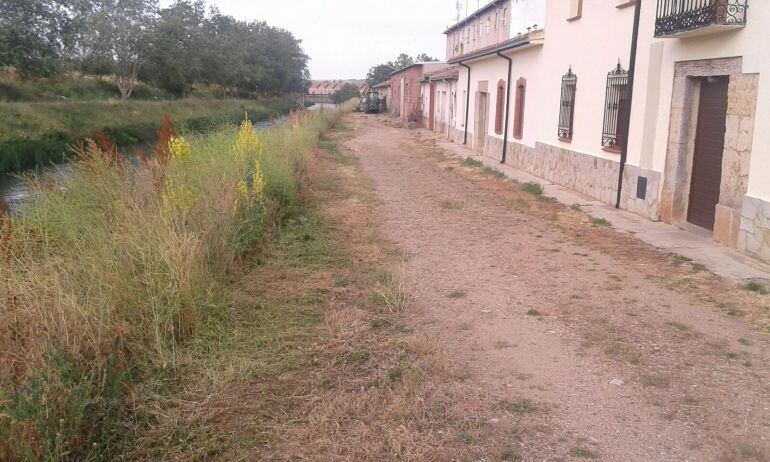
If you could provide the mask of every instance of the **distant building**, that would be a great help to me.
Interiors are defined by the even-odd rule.
[[[345,80],[312,80],[308,88],[308,94],[312,96],[321,96],[330,97],[337,91],[341,89],[344,85],[349,83],[357,86],[362,93],[368,90],[365,80],[355,79],[349,79]]]
[[[457,84],[459,73],[459,66],[451,65],[428,73],[424,74],[421,84],[423,119],[423,126],[429,130],[444,134],[446,138],[451,139],[456,118],[457,96]]]
[[[409,120],[417,122],[421,122],[422,118],[422,98],[421,81],[425,73],[437,70],[446,66],[446,63],[434,62],[429,63],[416,63],[403,69],[391,73],[390,78],[390,84],[392,97],[390,107],[391,114],[396,115],[405,120]]]

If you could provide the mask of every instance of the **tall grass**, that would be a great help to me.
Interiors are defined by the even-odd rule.
[[[236,100],[203,101],[197,100],[178,100],[174,101],[76,101],[61,103],[0,103],[0,172],[17,171],[64,159],[72,145],[99,132],[105,133],[123,147],[152,140],[163,114],[169,114],[181,125],[191,130],[203,132],[211,130],[226,122],[241,121],[245,112],[253,122],[288,113],[295,106],[291,101],[281,100],[266,101]]]
[[[82,147],[71,178],[59,184],[35,184],[36,193],[20,218],[3,217],[0,226],[0,460],[91,460],[108,458],[120,427],[116,423],[130,411],[132,384],[146,377],[173,374],[178,346],[193,335],[202,324],[229,314],[223,292],[242,254],[260,247],[279,223],[297,207],[308,152],[337,114],[330,111],[311,112],[301,111],[266,132],[255,132],[248,123],[226,127],[206,136],[194,135],[174,136],[169,125],[160,134],[155,156],[132,168],[107,141],[91,141]]]

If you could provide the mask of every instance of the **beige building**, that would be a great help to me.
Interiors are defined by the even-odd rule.
[[[632,0],[497,0],[447,30],[447,60],[462,67],[457,84],[459,114],[452,128],[454,140],[515,167],[654,220],[663,220],[699,234],[708,234],[718,242],[770,263],[770,85],[761,78],[770,72],[770,53],[765,45],[770,17],[770,2],[755,0],[647,0],[638,5]],[[640,8],[633,76],[631,59],[636,7]],[[491,17],[492,29],[485,27]]]

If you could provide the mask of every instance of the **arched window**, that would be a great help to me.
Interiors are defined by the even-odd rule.
[[[573,135],[574,107],[575,102],[577,77],[572,71],[571,66],[568,72],[562,77],[558,133],[558,137],[563,140],[567,141],[571,140]]]
[[[495,134],[503,134],[503,123],[505,99],[506,86],[506,82],[504,80],[500,80],[497,85],[496,103],[495,116]]]
[[[524,114],[526,87],[526,79],[522,78],[518,78],[516,85],[515,111],[514,116],[513,136],[517,139],[522,139],[523,135]]]
[[[602,146],[610,150],[620,150],[626,129],[625,125],[625,112],[627,109],[626,93],[628,84],[628,72],[618,63],[617,67],[608,73],[602,139]]]

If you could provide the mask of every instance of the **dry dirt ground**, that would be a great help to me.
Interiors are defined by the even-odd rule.
[[[356,167],[373,181],[377,234],[404,254],[400,277],[410,300],[407,323],[414,332],[438,338],[452,369],[462,372],[445,378],[467,386],[468,398],[483,401],[481,411],[493,409],[482,432],[498,449],[467,460],[492,460],[719,461],[770,461],[770,391],[768,299],[711,275],[708,269],[681,257],[663,254],[581,213],[524,191],[509,181],[443,153],[428,134],[400,128],[390,118],[356,115],[346,118],[354,133],[344,144],[357,160]]]
[[[460,461],[571,462],[589,460],[636,462],[672,461],[765,462],[770,454],[770,298],[718,278],[701,265],[678,256],[664,254],[574,209],[566,208],[476,165],[464,163],[437,148],[433,137],[399,127],[385,117],[350,114],[323,141],[310,160],[303,192],[308,205],[277,234],[275,243],[244,261],[243,274],[234,278],[231,313],[179,353],[179,366],[165,383],[151,384],[136,394],[137,422],[128,433],[136,433],[119,460],[236,461]]]

